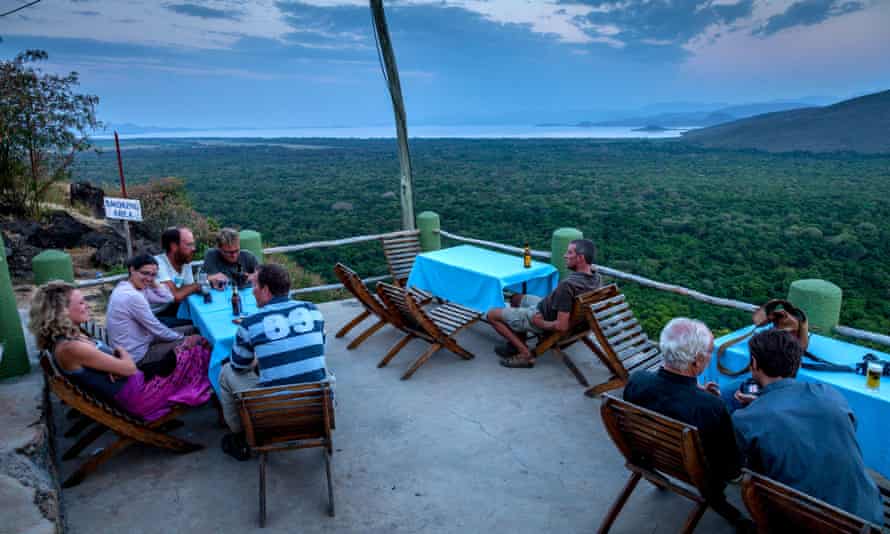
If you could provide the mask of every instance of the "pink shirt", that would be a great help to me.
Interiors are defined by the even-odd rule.
[[[164,341],[172,341],[183,338],[183,335],[163,325],[152,313],[149,303],[169,302],[173,298],[168,288],[163,285],[139,291],[126,279],[117,285],[112,293],[107,307],[106,324],[110,345],[114,347],[120,346],[127,350],[136,362],[143,358],[151,344]]]

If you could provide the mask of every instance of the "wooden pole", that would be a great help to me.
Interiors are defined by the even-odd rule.
[[[396,61],[386,22],[382,0],[369,0],[372,12],[377,43],[384,65],[384,72],[391,98],[395,117],[401,174],[400,191],[402,226],[404,230],[415,230],[413,178],[409,151],[405,109],[403,101]]]
[[[127,198],[126,188],[124,174],[122,164],[122,159],[119,141],[119,137],[117,131],[114,131],[114,135],[119,171],[120,182],[122,197]],[[127,221],[123,221],[124,235],[126,243],[127,258],[132,257],[133,253],[129,222]]]

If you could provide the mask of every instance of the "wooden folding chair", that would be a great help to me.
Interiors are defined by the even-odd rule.
[[[328,494],[328,513],[332,518],[335,514],[333,490],[331,475],[332,431],[334,424],[334,415],[332,391],[329,383],[308,383],[247,390],[236,393],[236,397],[240,404],[240,415],[248,444],[252,452],[259,456],[259,522],[261,527],[265,527],[266,513],[266,457],[269,452],[319,447],[323,448]]]
[[[579,340],[596,352],[589,337],[591,333],[585,310],[596,291],[592,291],[576,296],[570,316],[569,328],[565,333],[555,332],[546,332],[538,336],[539,340],[532,352],[533,357],[538,358],[548,351],[552,350],[556,356],[572,373],[581,385],[585,387],[590,387],[588,380],[564,351]]]
[[[601,405],[601,414],[606,430],[626,461],[626,467],[631,473],[629,480],[613,504],[599,528],[598,533],[607,533],[638,483],[642,477],[661,488],[670,490],[695,502],[695,506],[688,516],[681,532],[692,532],[709,505],[725,509],[732,506],[723,498],[721,502],[710,502],[704,497],[708,495],[723,496],[722,492],[711,491],[707,464],[697,428],[606,394]],[[677,484],[675,480],[684,484]]]
[[[94,421],[89,417],[70,407],[66,415],[66,419],[74,421],[72,425],[63,435],[67,438],[75,437],[94,424]],[[82,331],[92,338],[99,340],[107,344],[109,343],[106,328],[92,320],[79,325]],[[75,453],[72,457],[76,457]],[[67,457],[63,459],[71,459]]]
[[[881,534],[881,527],[795,489],[752,471],[743,469],[742,494],[743,500],[760,533],[805,532],[815,534],[843,533]]]
[[[183,424],[175,419],[188,410],[187,406],[176,407],[166,416],[150,422],[146,422],[119,409],[83,390],[74,384],[58,369],[50,353],[44,352],[39,359],[48,388],[61,400],[96,424],[62,455],[64,460],[75,458],[83,450],[110,429],[118,435],[118,439],[107,447],[100,453],[90,458],[63,482],[62,487],[67,488],[79,484],[88,475],[113,456],[138,442],[159,447],[180,453],[187,453],[202,449],[202,445],[193,443],[165,434]]]
[[[378,296],[370,292],[357,273],[342,263],[337,263],[334,268],[335,274],[344,286],[364,307],[364,311],[350,321],[336,333],[335,337],[340,338],[344,336],[353,328],[370,316],[376,317],[377,321],[357,337],[346,348],[351,350],[355,348],[385,325],[391,321],[389,313],[380,301]],[[427,305],[432,299],[429,293],[411,290],[420,305]]]
[[[439,306],[428,313],[421,307],[413,293],[403,288],[382,282],[377,283],[377,293],[392,318],[393,325],[404,332],[405,336],[393,346],[378,364],[381,369],[412,339],[419,338],[430,344],[429,348],[420,356],[415,361],[400,378],[407,381],[434,353],[443,348],[447,349],[466,360],[473,359],[473,355],[458,344],[455,338],[458,333],[481,318],[481,314],[473,310],[454,303],[447,303]]]
[[[358,301],[363,306],[364,311],[350,321],[335,334],[335,338],[341,338],[356,326],[370,316],[376,317],[377,321],[348,344],[347,348],[351,350],[357,347],[369,337],[389,322],[387,312],[376,296],[369,291],[357,273],[342,263],[337,263],[334,268],[335,274],[344,286]]]
[[[623,387],[627,383],[630,373],[636,370],[654,370],[661,366],[662,356],[659,347],[650,340],[635,317],[624,295],[612,284],[585,295],[584,308],[590,330],[595,336],[597,344],[584,337],[586,345],[595,353],[610,372],[611,376],[607,381],[589,388],[584,392],[587,396],[594,397],[604,392]]]
[[[419,231],[416,230],[410,233],[401,235],[394,237],[385,237],[381,239],[384,254],[395,285],[404,287],[412,269],[415,257],[422,251],[419,238]]]
[[[395,286],[405,287],[416,257],[422,251],[419,238],[419,231],[415,230],[409,233],[394,237],[386,237],[381,239],[384,255]],[[434,296],[428,292],[415,287],[410,290],[421,300],[428,301]]]

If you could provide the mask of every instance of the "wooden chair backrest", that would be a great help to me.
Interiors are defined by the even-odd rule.
[[[103,413],[108,417],[112,417],[122,419],[128,423],[138,425],[144,425],[144,421],[128,413],[83,389],[72,382],[61,372],[55,359],[49,351],[42,351],[40,358],[40,364],[43,370],[45,378],[50,389],[57,397],[72,407],[98,420],[97,415]]]
[[[378,316],[385,319],[388,318],[387,312],[380,304],[380,303],[372,294],[356,272],[342,263],[337,263],[334,268],[335,274],[347,290],[354,295],[361,304],[367,309]]]
[[[743,473],[742,486],[742,498],[759,530],[767,532],[782,532],[786,531],[819,533],[880,533],[881,529],[865,520],[813,497],[764,476],[745,469]]]
[[[415,230],[409,234],[405,234],[395,237],[389,237],[381,239],[383,250],[388,266],[390,272],[396,285],[404,286],[409,276],[416,257],[421,251],[419,236],[419,231]]]
[[[410,298],[409,292],[401,287],[383,282],[378,282],[376,288],[378,295],[392,318],[392,323],[400,328],[410,330],[414,332],[425,332],[423,328],[415,319],[407,303],[407,299]]]
[[[608,394],[604,394],[601,409],[602,418],[608,433],[628,463],[643,469],[664,474],[696,487],[702,494],[706,494],[708,489],[707,466],[697,428],[617,398]]]
[[[235,393],[240,403],[240,415],[249,445],[253,448],[263,450],[294,448],[325,447],[331,449],[331,429],[333,425],[333,410],[332,391],[328,382],[299,384],[247,390]]]
[[[585,294],[579,302],[584,308],[590,328],[606,358],[606,363],[617,376],[626,379],[631,371],[639,367],[649,367],[662,361],[659,347],[649,339],[631,310],[625,297],[613,283],[591,292]]]

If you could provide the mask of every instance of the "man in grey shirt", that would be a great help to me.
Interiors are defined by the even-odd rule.
[[[222,228],[217,235],[217,248],[209,249],[205,255],[203,267],[211,284],[215,287],[220,288],[227,282],[237,283],[239,285],[244,285],[247,279],[247,275],[255,272],[258,262],[255,256],[248,251],[240,249],[240,236],[236,230],[229,228]],[[242,274],[242,280],[236,280],[239,267]]]
[[[755,335],[749,342],[750,348],[752,376],[762,389],[760,395],[755,397],[738,393],[735,398],[747,406],[734,412],[732,418],[740,451],[746,457],[748,468],[878,525],[883,524],[883,512],[879,493],[875,483],[867,472],[855,434],[855,418],[843,396],[830,385],[795,381],[804,350],[790,333],[775,328]]]
[[[501,365],[510,368],[530,368],[534,366],[534,358],[525,342],[526,332],[540,334],[546,331],[566,332],[570,327],[569,321],[575,297],[583,293],[599,288],[601,284],[601,278],[593,268],[597,249],[591,240],[579,239],[570,243],[564,256],[566,267],[572,271],[568,277],[561,281],[554,291],[542,299],[533,295],[513,295],[510,308],[494,308],[488,311],[487,318],[494,329],[508,341],[507,345],[495,349],[502,358]]]

